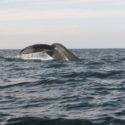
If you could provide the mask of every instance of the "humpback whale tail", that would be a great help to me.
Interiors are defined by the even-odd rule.
[[[52,44],[53,49],[54,47],[54,52],[53,56],[55,56],[55,58],[60,59],[74,61],[79,60],[79,58],[74,55],[74,54],[61,44],[57,43],[53,43],[55,44]]]
[[[65,60],[69,61],[67,60],[74,61],[78,60],[80,59],[76,56],[74,54],[61,44],[59,43],[55,43],[51,45],[45,44],[37,44],[29,46],[21,50],[19,53],[20,56],[26,54],[30,54],[38,52],[44,52],[54,59],[57,60]]]

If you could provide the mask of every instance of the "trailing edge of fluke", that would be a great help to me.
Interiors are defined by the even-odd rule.
[[[21,50],[18,55],[29,54],[39,52],[45,52],[55,60],[61,60],[74,61],[81,60],[76,56],[69,50],[61,44],[59,43],[55,43],[51,45],[45,44],[37,44],[29,46]]]

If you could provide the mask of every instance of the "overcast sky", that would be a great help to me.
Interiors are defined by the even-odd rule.
[[[44,43],[49,44],[57,42],[61,43],[70,48],[125,48],[125,0],[0,0],[0,49],[13,48],[23,48],[29,45],[40,43]]]

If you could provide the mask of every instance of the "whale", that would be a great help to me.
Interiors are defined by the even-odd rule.
[[[47,54],[55,60],[61,60],[72,61],[76,61],[80,60],[77,56],[63,45],[59,43],[53,43],[52,45],[44,44],[37,44],[31,45],[27,47],[26,47],[19,52],[18,55],[21,55],[19,56],[26,54],[30,54],[39,52],[43,52]]]

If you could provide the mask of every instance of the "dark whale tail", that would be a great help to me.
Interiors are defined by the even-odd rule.
[[[50,45],[44,44],[36,44],[34,45],[33,45],[26,47],[19,52],[19,55],[23,54],[27,54],[39,52],[44,51],[52,51],[53,49]]]
[[[75,61],[80,59],[76,56],[74,54],[61,44],[57,43],[53,43],[55,44],[52,44],[52,46],[54,49],[53,54],[54,52],[53,56],[54,58],[62,60],[60,59],[65,60]]]
[[[80,59],[76,56],[74,54],[61,44],[57,43],[55,43],[51,45],[43,44],[37,44],[29,46],[23,49],[19,52],[19,55],[26,54],[34,53],[39,52],[44,52],[46,53],[54,59],[57,60],[63,60],[76,61]]]

